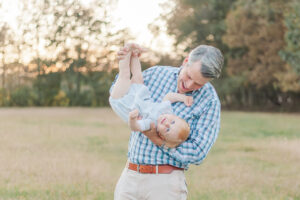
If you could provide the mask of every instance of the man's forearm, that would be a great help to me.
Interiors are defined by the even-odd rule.
[[[146,131],[143,131],[142,133],[155,144],[159,146],[162,146],[165,142],[161,137],[160,138],[157,132],[156,127],[154,123],[151,123],[150,130]]]
[[[153,137],[148,137],[152,142],[158,146],[163,146],[161,145],[165,144],[165,141],[158,136],[151,136]]]

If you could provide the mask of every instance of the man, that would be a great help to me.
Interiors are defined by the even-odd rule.
[[[191,129],[189,138],[183,143],[175,148],[169,148],[165,147],[163,139],[158,136],[153,123],[151,130],[146,132],[132,132],[131,135],[128,148],[128,162],[117,184],[114,196],[115,200],[166,200],[187,199],[187,189],[185,181],[184,170],[187,170],[190,164],[200,164],[206,156],[216,139],[219,131],[220,123],[220,101],[213,87],[209,82],[214,78],[219,78],[223,64],[223,57],[221,52],[215,47],[204,45],[200,45],[191,52],[180,68],[163,66],[155,66],[143,71],[144,83],[149,89],[154,101],[161,101],[166,94],[172,92],[184,93],[193,97],[193,105],[189,107],[181,102],[172,103],[174,113],[189,123]],[[123,57],[130,48],[141,48],[135,44],[129,44],[118,52],[118,58],[122,59]]]

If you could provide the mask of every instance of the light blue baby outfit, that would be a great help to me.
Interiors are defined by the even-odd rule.
[[[109,99],[110,104],[112,108],[118,116],[122,118],[127,124],[129,120],[129,113],[135,109],[139,109],[139,114],[143,117],[138,122],[142,130],[142,131],[149,130],[151,122],[157,123],[158,117],[162,114],[173,114],[172,109],[170,101],[164,101],[159,103],[152,100],[150,93],[148,89],[145,85],[141,84],[131,84],[130,88],[127,94],[121,98],[115,99],[111,97]]]

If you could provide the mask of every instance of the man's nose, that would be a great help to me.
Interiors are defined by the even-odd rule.
[[[168,129],[170,127],[169,122],[166,122],[165,125]]]
[[[188,80],[186,83],[186,87],[188,88],[192,88],[193,84],[194,84],[193,80]]]

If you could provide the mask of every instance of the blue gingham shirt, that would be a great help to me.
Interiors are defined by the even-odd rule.
[[[188,107],[182,102],[178,102],[172,103],[174,114],[182,118],[189,123],[191,130],[188,139],[176,148],[163,148],[158,146],[153,143],[143,134],[139,132],[132,132],[130,138],[128,146],[128,158],[132,163],[154,165],[167,164],[182,168],[188,169],[189,164],[200,164],[206,156],[209,151],[216,140],[220,127],[220,101],[214,88],[210,83],[206,83],[204,86],[197,90],[185,94],[193,96],[193,106]],[[143,71],[144,83],[148,88],[150,90],[151,96],[155,102],[160,102],[167,93],[173,92],[177,92],[177,80],[180,68],[164,66],[155,66]]]

